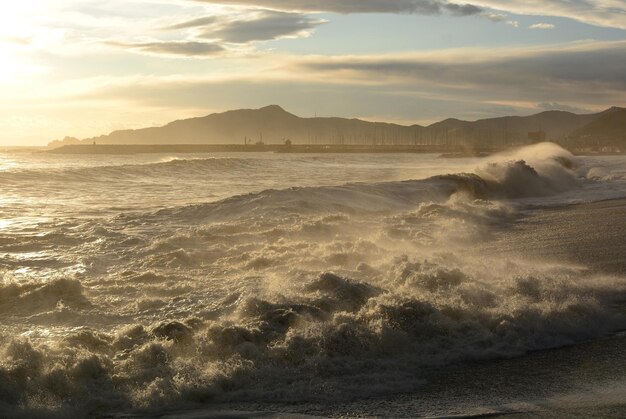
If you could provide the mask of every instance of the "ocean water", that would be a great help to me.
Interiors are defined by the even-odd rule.
[[[170,412],[171,417],[244,417],[252,412],[259,417],[326,416],[395,417],[470,415],[545,410],[559,412],[605,396],[605,407],[626,395],[624,336],[620,332],[626,329],[626,275],[558,257],[543,259],[515,249],[544,247],[558,256],[559,240],[545,244],[550,227],[531,231],[526,222],[550,210],[565,214],[583,204],[626,197],[626,157],[575,157],[554,144],[542,144],[487,158],[446,159],[424,154],[312,155],[255,153],[198,155],[71,156],[38,153],[2,153],[0,161],[0,417],[149,417]],[[593,366],[568,375],[568,365],[586,362]],[[611,211],[605,211],[606,227],[610,231]]]

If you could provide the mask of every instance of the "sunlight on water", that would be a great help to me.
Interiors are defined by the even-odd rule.
[[[8,228],[14,224],[14,221],[9,219],[0,219],[0,230],[4,230]]]
[[[19,167],[19,163],[18,163],[0,155],[0,172],[7,171]]]

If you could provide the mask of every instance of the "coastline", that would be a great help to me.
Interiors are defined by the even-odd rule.
[[[291,154],[390,154],[394,153],[439,154],[444,158],[487,157],[492,154],[516,148],[494,148],[484,147],[470,148],[459,145],[315,145],[253,144],[115,144],[73,144],[50,149],[34,148],[26,148],[19,151],[43,152],[52,154],[71,155],[120,155],[173,153],[186,154],[196,154],[222,152],[244,153],[249,152],[265,152]],[[626,155],[626,151],[622,152],[579,150],[569,150],[576,156],[593,156]]]
[[[486,148],[482,149],[468,150],[463,147],[457,146],[423,145],[398,146],[388,145],[295,145],[273,144],[166,144],[143,145],[109,144],[104,145],[96,144],[87,145],[83,144],[77,144],[46,150],[47,153],[56,154],[66,154],[89,155],[95,154],[112,155],[143,154],[170,153],[202,153],[225,152],[263,152],[286,153],[447,153],[451,155],[464,157],[468,156],[487,155],[500,150]]]

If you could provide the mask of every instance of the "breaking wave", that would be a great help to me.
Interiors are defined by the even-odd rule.
[[[553,144],[541,144],[524,148],[521,152],[494,156],[479,166],[471,173],[440,175],[421,180],[365,184],[361,183],[323,187],[300,187],[278,190],[266,190],[262,192],[236,196],[217,202],[163,210],[156,215],[194,220],[218,219],[230,217],[257,215],[261,212],[271,216],[288,213],[319,213],[337,211],[349,213],[399,211],[414,207],[422,203],[446,201],[455,195],[462,195],[470,199],[498,200],[547,196],[578,187],[583,176],[577,172],[578,166],[575,158],[568,152]]]
[[[139,408],[179,407],[211,402],[272,400],[279,402],[338,400],[416,389],[427,370],[456,362],[518,356],[529,351],[561,346],[600,336],[626,326],[626,317],[610,308],[626,299],[626,282],[608,278],[592,278],[570,272],[517,275],[479,275],[470,268],[462,270],[443,260],[415,261],[402,256],[390,263],[385,272],[362,269],[359,280],[328,272],[309,279],[284,292],[260,296],[245,292],[228,295],[211,309],[184,318],[158,321],[150,324],[130,324],[110,333],[81,327],[54,343],[4,337],[0,370],[0,405],[10,414],[12,406],[64,415],[88,416],[100,412]],[[13,296],[30,295],[31,291],[7,291]]]
[[[271,160],[265,161],[261,160],[238,158],[199,158],[183,159],[171,158],[161,162],[141,164],[125,164],[102,166],[50,168],[42,169],[15,168],[0,172],[0,179],[7,181],[44,180],[52,180],[68,182],[109,182],[117,180],[129,180],[156,177],[178,178],[183,177],[196,177],[209,174],[217,174],[232,171],[239,171],[243,172],[261,166],[266,166]]]
[[[72,307],[83,308],[91,305],[84,295],[81,284],[77,280],[67,279],[57,279],[43,283],[29,283],[21,284],[11,283],[0,286],[0,312],[4,317],[23,314],[27,314],[31,315],[44,311],[52,310],[59,307],[72,306]]]

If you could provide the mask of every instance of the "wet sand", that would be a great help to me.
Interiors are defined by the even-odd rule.
[[[586,204],[581,204],[555,208],[531,210],[528,215],[517,220],[497,233],[491,242],[484,244],[485,252],[498,252],[560,263],[569,263],[591,269],[595,272],[621,275],[626,274],[626,199],[618,199]]]

